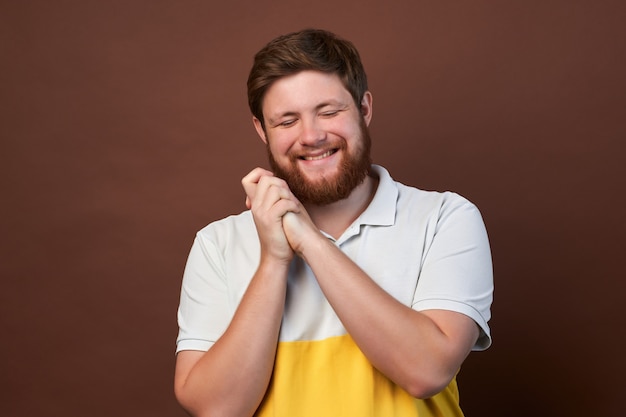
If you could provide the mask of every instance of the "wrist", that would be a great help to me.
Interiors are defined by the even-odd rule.
[[[327,237],[321,232],[318,231],[306,239],[304,239],[297,253],[301,257],[310,264],[310,258],[315,256],[319,256],[328,251],[331,247],[335,247],[334,243]]]
[[[258,269],[263,269],[269,271],[281,272],[282,270],[287,271],[292,259],[294,254],[293,252],[288,256],[278,256],[274,254],[262,251],[261,250],[261,254]]]

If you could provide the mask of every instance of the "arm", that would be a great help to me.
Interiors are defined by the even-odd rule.
[[[281,198],[286,194],[281,182],[262,170],[256,170],[241,180],[248,196],[248,206],[252,210],[261,245],[261,257],[259,266],[230,324],[224,333],[208,351],[182,351],[177,355],[175,377],[175,394],[181,405],[194,416],[249,416],[253,414],[262,400],[271,377],[285,298],[288,266],[293,255],[282,230],[282,216],[288,210],[296,210],[290,199]]]
[[[304,213],[297,214],[285,216],[285,229],[291,245],[297,253],[305,259],[312,269],[323,291],[347,330],[363,352],[376,368],[415,397],[424,398],[431,396],[443,389],[452,379],[477,339],[479,331],[475,322],[467,316],[452,311],[436,310],[418,312],[402,304],[383,290],[338,248],[321,234]]]

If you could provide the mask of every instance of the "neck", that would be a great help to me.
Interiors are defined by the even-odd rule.
[[[340,237],[347,228],[360,216],[370,203],[376,191],[378,184],[378,178],[371,172],[360,185],[355,188],[347,198],[331,204],[321,206],[315,205],[306,205],[307,212],[316,226],[336,239]]]

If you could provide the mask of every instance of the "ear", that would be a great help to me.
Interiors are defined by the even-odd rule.
[[[260,120],[255,117],[253,117],[253,123],[257,133],[263,142],[267,144],[267,138],[264,129]]]
[[[372,95],[370,91],[366,91],[363,96],[360,109],[365,122],[368,127],[372,117],[372,109],[373,99]]]

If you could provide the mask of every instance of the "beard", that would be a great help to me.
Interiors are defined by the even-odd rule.
[[[267,149],[270,166],[276,176],[286,181],[291,191],[302,204],[327,205],[347,198],[355,188],[363,182],[371,170],[371,139],[368,128],[363,118],[360,119],[360,126],[361,142],[359,147],[355,149],[354,154],[348,154],[345,140],[341,141],[339,149],[343,154],[338,173],[334,178],[324,176],[315,182],[308,180],[297,166],[298,160],[295,156],[291,158],[289,166],[285,167],[279,165],[272,154],[268,142]]]

